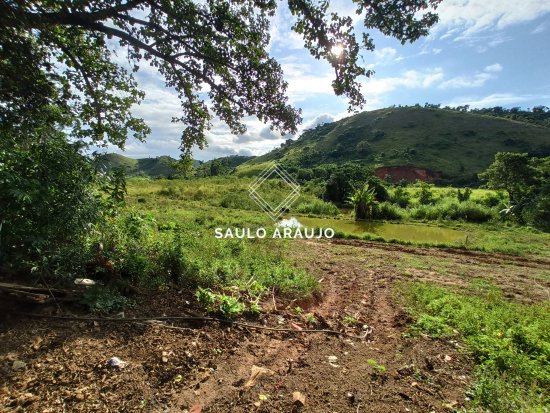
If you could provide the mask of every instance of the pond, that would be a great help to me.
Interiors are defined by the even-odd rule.
[[[442,243],[449,244],[464,240],[467,237],[465,232],[447,228],[418,224],[408,224],[379,222],[359,221],[344,219],[327,219],[321,218],[299,217],[299,222],[306,227],[314,227],[331,228],[335,230],[355,235],[363,235],[367,232],[373,234],[378,235],[386,239],[396,239],[404,241],[436,243]]]

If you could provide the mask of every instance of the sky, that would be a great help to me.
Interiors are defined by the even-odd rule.
[[[550,0],[444,0],[436,11],[440,19],[427,36],[413,43],[404,45],[375,31],[368,31],[375,40],[376,50],[363,54],[364,66],[376,72],[372,77],[361,81],[366,103],[362,110],[371,110],[396,105],[409,105],[430,103],[454,106],[467,104],[476,108],[497,106],[531,108],[538,105],[550,106]],[[303,46],[303,40],[289,29],[293,19],[282,3],[272,22],[270,54],[280,62],[289,85],[288,94],[291,104],[302,109],[303,121],[295,138],[305,129],[349,116],[346,99],[334,95],[331,86],[333,72],[326,62],[315,60]],[[162,77],[150,68],[138,72],[136,78],[147,95],[141,104],[133,108],[133,113],[143,118],[153,130],[145,144],[129,138],[124,151],[112,147],[107,150],[135,158],[154,157],[164,155],[179,157],[179,144],[183,125],[170,123],[173,116],[179,116],[180,104],[174,91],[165,87]],[[194,150],[194,159],[204,160],[231,155],[261,155],[280,145],[289,136],[282,136],[254,118],[248,118],[244,120],[249,130],[243,135],[233,135],[221,121],[214,119],[212,130],[207,135],[209,146],[202,151]],[[353,15],[352,0],[331,0],[331,5],[335,10]],[[356,21],[356,32],[362,32],[362,21]]]

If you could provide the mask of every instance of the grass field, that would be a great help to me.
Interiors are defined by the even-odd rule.
[[[215,227],[249,227],[254,228],[272,226],[272,221],[249,196],[248,188],[253,178],[218,177],[189,180],[154,180],[143,178],[133,178],[128,181],[128,206],[138,211],[151,214],[159,224],[184,228],[190,228],[213,234]],[[481,224],[474,224],[458,220],[435,220],[407,218],[403,221],[420,225],[432,225],[460,230],[467,234],[467,238],[459,243],[448,244],[426,243],[422,244],[453,247],[492,252],[546,256],[550,256],[550,235],[528,227],[521,226],[508,222],[492,222]],[[334,217],[334,210],[322,211],[326,213],[314,214],[303,212],[306,205],[319,202],[318,198],[305,190],[286,216],[297,216]],[[265,190],[266,197],[277,200],[284,198],[285,188],[274,183]],[[478,200],[495,195],[494,191],[474,189],[471,196],[471,200]],[[435,198],[444,197],[457,192],[454,188],[432,188]],[[341,237],[372,239],[382,239],[374,234],[357,235],[341,233]],[[412,187],[407,189],[413,200],[419,189]],[[335,218],[350,219],[349,212],[343,211]],[[392,240],[399,243],[411,243],[401,240]]]

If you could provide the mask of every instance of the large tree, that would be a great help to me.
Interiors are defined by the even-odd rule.
[[[144,97],[130,70],[124,69],[116,55],[124,53],[134,72],[146,61],[164,77],[167,86],[175,89],[181,101],[182,113],[176,120],[183,124],[181,149],[184,158],[189,159],[193,145],[203,148],[206,143],[205,136],[214,115],[227,123],[234,133],[244,133],[242,118],[253,114],[282,132],[295,132],[300,119],[300,111],[290,106],[286,94],[287,86],[280,66],[268,53],[270,22],[278,7],[287,7],[296,19],[293,30],[303,36],[305,46],[315,58],[327,60],[334,69],[333,87],[336,94],[349,97],[350,108],[360,107],[364,101],[360,88],[360,78],[373,74],[360,64],[361,50],[373,50],[375,46],[368,32],[357,34],[351,17],[334,14],[329,1],[289,0],[285,6],[274,0],[68,0],[27,1],[23,0],[1,0],[0,8],[0,121],[17,125],[30,116],[36,108],[53,103],[73,115],[71,129],[75,137],[89,143],[101,144],[110,143],[123,147],[128,135],[144,140],[149,130],[142,120],[132,116],[130,108]],[[425,35],[438,18],[432,11],[442,0],[352,0],[367,30],[376,29],[405,43]],[[343,49],[343,53],[334,53],[335,47]],[[55,95],[55,102],[44,101]]]

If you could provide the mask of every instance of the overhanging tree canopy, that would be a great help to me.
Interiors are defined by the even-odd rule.
[[[0,121],[18,125],[49,100],[73,115],[72,128],[76,137],[98,144],[110,143],[123,147],[129,132],[142,141],[149,131],[143,120],[131,116],[130,107],[144,98],[133,76],[117,62],[115,53],[124,50],[135,72],[144,60],[155,67],[164,78],[167,86],[175,88],[181,101],[182,115],[176,119],[184,125],[181,148],[184,157],[189,158],[194,144],[202,149],[206,143],[205,136],[214,114],[226,122],[234,133],[244,133],[243,117],[253,115],[283,132],[295,133],[301,112],[289,105],[286,95],[287,86],[280,66],[268,53],[270,22],[280,4],[274,0],[117,0],[113,1],[93,0],[48,1],[2,0],[0,4]],[[293,30],[303,36],[305,46],[315,58],[328,60],[336,75],[332,84],[335,94],[347,96],[351,108],[360,107],[364,102],[358,78],[373,74],[358,63],[361,49],[373,50],[375,45],[367,32],[357,39],[351,16],[341,16],[331,11],[329,1],[288,0],[287,6],[296,20]],[[352,0],[367,29],[376,29],[405,43],[423,37],[438,18],[431,12],[442,0]],[[343,53],[337,55],[331,52],[335,46],[343,46]]]

